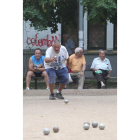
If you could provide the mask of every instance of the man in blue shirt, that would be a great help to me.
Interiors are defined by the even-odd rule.
[[[69,56],[75,53],[74,51],[75,49],[75,44],[73,40],[71,40],[69,34],[65,34],[64,33],[63,38],[66,43],[65,42],[65,46],[68,52]]]
[[[45,57],[43,56],[40,48],[36,48],[34,52],[34,55],[29,58],[29,71],[27,72],[26,81],[26,90],[29,90],[29,86],[31,81],[31,77],[35,77],[33,76],[39,77],[43,76],[46,83],[46,89],[49,89],[48,76],[44,67],[44,61]]]

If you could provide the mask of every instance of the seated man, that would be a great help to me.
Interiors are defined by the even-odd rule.
[[[102,87],[106,85],[103,83],[103,80],[106,76],[106,78],[110,78],[110,75],[112,70],[110,62],[108,58],[105,58],[105,51],[101,49],[100,51],[99,49],[99,57],[95,58],[92,63],[91,68],[93,70],[93,74],[97,80],[97,85],[98,87],[96,88],[100,89],[101,87],[102,85]],[[102,71],[102,74],[96,74],[96,70],[97,71],[100,70]]]
[[[73,54],[74,54],[75,46],[75,44],[73,40],[71,38],[70,40],[70,35],[69,34],[65,34],[64,33],[63,38],[66,43],[65,42],[65,46],[68,52],[69,56]]]
[[[34,55],[30,57],[29,62],[29,71],[27,72],[26,81],[26,90],[29,90],[29,86],[31,81],[31,77],[35,77],[33,76],[39,77],[43,76],[46,83],[46,89],[49,89],[48,78],[48,76],[45,70],[44,65],[44,61],[45,57],[42,55],[41,50],[40,48],[36,48],[34,52]]]
[[[49,78],[49,84],[50,92],[49,99],[51,100],[55,100],[56,98],[60,99],[64,99],[64,98],[61,93],[61,92],[65,85],[69,83],[68,71],[65,64],[65,60],[68,60],[69,56],[68,57],[68,53],[65,47],[60,45],[60,41],[55,39],[52,45],[52,47],[51,47],[46,50],[45,63],[45,68]],[[56,80],[56,76],[58,78],[59,82],[59,87],[55,95],[54,93],[55,92],[53,92]]]
[[[76,76],[78,77],[78,89],[83,89],[83,87],[85,79],[84,72],[86,67],[86,63],[85,58],[83,54],[83,49],[79,47],[78,46],[75,50],[75,54],[72,54],[69,58],[69,63],[68,68],[70,68],[72,72],[71,74],[70,72],[71,77]]]

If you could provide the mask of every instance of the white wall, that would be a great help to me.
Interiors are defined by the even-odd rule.
[[[46,49],[45,50],[52,45],[53,40],[56,38],[60,40],[61,42],[61,24],[58,24],[58,31],[56,33],[52,34],[50,28],[47,29],[49,30],[38,31],[33,29],[35,28],[33,27],[30,28],[30,21],[25,22],[24,20],[23,22],[23,49],[28,49],[30,47],[33,49],[38,48],[38,47],[42,49]]]

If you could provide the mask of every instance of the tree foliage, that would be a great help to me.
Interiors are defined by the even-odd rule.
[[[70,28],[71,26],[75,28],[77,27],[78,17],[77,10],[78,12],[78,0],[23,0],[23,18],[26,22],[27,20],[31,21],[31,28],[32,26],[37,30],[44,30],[48,28],[46,27],[51,27],[51,32],[54,33],[58,30],[57,24],[60,23],[62,23],[64,27],[68,26]],[[85,11],[89,11],[88,20],[92,20],[94,24],[95,23],[102,23],[107,21],[105,20],[111,20],[109,21],[115,24],[117,23],[117,0],[83,0],[82,5],[84,6],[85,10]]]
[[[29,26],[33,27],[32,26],[36,28],[34,29],[41,30],[47,29],[47,27],[51,27],[51,32],[54,33],[58,30],[57,24],[63,22],[63,25],[72,25],[76,26],[77,24],[76,16],[77,2],[76,0],[24,0],[23,3],[23,18],[26,22],[27,20],[31,21],[31,25]]]
[[[93,21],[93,23],[106,23],[106,20],[110,20],[111,23],[116,24],[117,24],[117,0],[83,0],[83,2],[81,3],[84,7],[86,12],[87,11],[89,12],[88,14],[88,18],[86,19]]]

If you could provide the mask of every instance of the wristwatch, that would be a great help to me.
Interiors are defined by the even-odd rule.
[[[33,68],[36,70],[37,70],[37,67]]]

